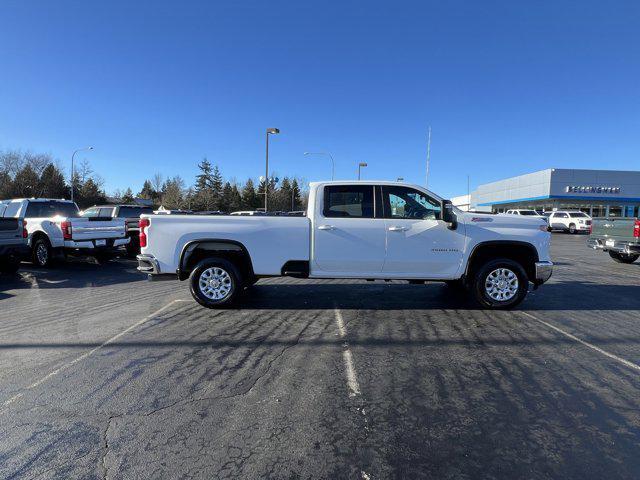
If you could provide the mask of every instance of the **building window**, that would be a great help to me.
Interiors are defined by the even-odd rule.
[[[623,215],[623,210],[621,206],[609,206],[609,211],[608,216],[613,217],[622,217]]]

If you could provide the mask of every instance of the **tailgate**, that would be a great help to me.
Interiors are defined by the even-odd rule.
[[[19,218],[0,218],[0,239],[9,239],[22,238],[22,226]]]
[[[125,223],[123,219],[112,219],[96,217],[94,218],[74,218],[70,219],[72,227],[72,239],[75,241],[80,241],[100,239],[105,239],[122,238],[126,235],[125,227]]]
[[[592,229],[592,236],[596,237],[609,238],[620,240],[632,240],[633,238],[635,219],[631,218],[609,218],[605,219],[593,220]]]

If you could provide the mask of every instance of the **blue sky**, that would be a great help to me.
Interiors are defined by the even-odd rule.
[[[336,159],[336,178],[355,178],[358,161],[368,162],[363,178],[396,179],[424,183],[427,125],[433,127],[431,189],[445,196],[466,193],[467,173],[473,185],[547,167],[640,169],[640,4],[636,2],[529,2],[355,1],[117,2],[4,0],[0,5],[0,149],[19,149],[50,153],[67,164],[74,149],[91,143],[96,150],[83,156],[105,180],[107,191],[131,186],[138,191],[144,179],[156,172],[193,182],[197,162],[204,156],[219,165],[224,175],[242,180],[264,174],[264,132],[267,127],[278,127],[283,132],[272,140],[270,164],[276,172],[318,181],[330,177],[329,159],[303,156],[304,151],[328,150]]]

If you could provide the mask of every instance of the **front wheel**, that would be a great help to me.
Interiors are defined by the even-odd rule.
[[[208,308],[227,308],[233,304],[242,289],[242,284],[240,276],[237,269],[232,263],[224,259],[211,258],[205,259],[198,263],[191,273],[189,280],[191,293],[195,300],[201,305]]]
[[[618,263],[630,264],[636,261],[640,256],[640,255],[636,254],[625,254],[612,251],[608,252],[612,259]]]
[[[480,267],[472,277],[470,292],[475,301],[483,308],[492,309],[510,309],[522,302],[526,296],[528,289],[528,277],[522,266],[518,263],[509,259],[497,259],[489,261]]]
[[[572,224],[569,225],[569,230],[568,230],[570,234],[575,234],[576,232],[576,225],[572,223]]]

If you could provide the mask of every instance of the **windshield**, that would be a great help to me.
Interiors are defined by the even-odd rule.
[[[538,216],[538,213],[536,211],[530,210],[521,210],[520,212],[520,216],[521,215]]]
[[[570,212],[569,215],[572,218],[589,218],[587,217],[589,216],[582,212]]]

